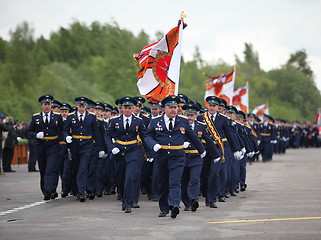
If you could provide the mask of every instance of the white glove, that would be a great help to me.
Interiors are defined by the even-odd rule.
[[[246,150],[244,146],[241,150],[241,151],[244,155],[246,152]]]
[[[147,158],[147,162],[153,162],[154,160],[154,158]]]
[[[191,144],[188,142],[184,142],[184,149],[188,148]]]
[[[257,151],[256,153],[255,151],[255,154],[259,154],[260,152],[261,151]]]
[[[40,139],[44,137],[44,132],[38,132],[36,136],[37,139]]]
[[[112,152],[112,154],[116,155],[117,154],[121,151],[116,147],[114,148],[113,148],[111,152]]]
[[[105,155],[105,151],[99,151],[99,158],[103,158]]]
[[[161,145],[159,144],[155,144],[153,148],[154,152],[158,152],[161,148]]]
[[[237,151],[235,152],[234,153],[234,158],[238,160],[240,160],[241,155],[241,151]]]
[[[206,151],[204,151],[201,155],[200,153],[200,157],[203,158],[206,156]]]
[[[213,160],[214,162],[215,163],[216,163],[222,158],[220,157],[217,158]]]
[[[258,140],[257,143],[259,146],[261,141],[259,140]]]
[[[72,141],[72,137],[71,136],[67,136],[66,138],[66,142],[69,143],[73,142]]]
[[[247,153],[247,156],[250,158],[252,158],[253,154],[252,156],[252,152],[248,152],[250,153]]]

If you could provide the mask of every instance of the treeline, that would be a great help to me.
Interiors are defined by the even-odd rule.
[[[135,96],[139,94],[136,84],[138,68],[135,64],[133,54],[138,52],[145,46],[159,39],[161,35],[159,31],[153,39],[142,30],[136,37],[131,31],[122,28],[115,22],[108,24],[101,24],[95,21],[89,26],[76,22],[72,23],[69,28],[61,28],[47,39],[41,37],[36,40],[28,23],[24,22],[14,30],[10,32],[10,40],[6,41],[0,37],[0,112],[14,116],[20,120],[28,121],[32,113],[40,110],[37,101],[38,96],[49,93],[59,100],[73,104],[75,97],[83,95],[98,101],[113,103],[116,98],[127,95]],[[289,56],[289,60],[277,69],[265,73],[260,67],[258,54],[249,43],[245,43],[244,60],[235,55],[237,73],[236,78],[236,87],[244,86],[248,81],[250,88],[250,111],[257,105],[269,102],[271,116],[293,120],[313,120],[316,109],[320,107],[321,96],[314,82],[314,76],[307,62],[307,55],[303,49]],[[231,71],[233,67],[221,60],[215,63],[210,63],[203,59],[196,46],[193,59],[189,62],[182,59],[180,85],[180,91],[196,101],[203,102],[206,78],[201,74],[204,72],[215,75]]]

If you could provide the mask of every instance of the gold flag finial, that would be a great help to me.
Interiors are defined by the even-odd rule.
[[[183,19],[187,17],[185,12],[183,10],[180,16],[181,19]]]

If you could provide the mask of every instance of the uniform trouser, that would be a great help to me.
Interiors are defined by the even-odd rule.
[[[55,178],[56,183],[58,186],[59,178],[60,176],[62,180],[63,173],[64,163],[65,160],[68,156],[67,148],[66,144],[59,144],[59,156],[57,160],[57,170]]]
[[[235,192],[235,190],[239,188],[240,178],[240,167],[241,161],[242,160],[247,158],[245,156],[240,160],[236,160],[235,158],[234,162],[235,160],[235,178],[233,178],[232,183],[232,187],[231,191],[234,192]],[[246,156],[246,153],[245,154]]]
[[[270,153],[272,150],[273,145],[269,141],[267,142],[261,142],[261,146],[262,158],[263,162],[270,160]]]
[[[200,177],[202,166],[203,165],[194,165],[196,166],[185,167],[183,172],[181,185],[182,191],[182,201],[186,207],[190,207],[193,200],[198,200],[200,188]],[[200,156],[195,155],[197,156],[188,157],[191,158],[200,158]]]
[[[152,196],[154,199],[158,199],[160,195],[160,186],[159,173],[158,166],[159,165],[155,164],[155,160],[153,163],[153,167],[152,171],[153,169],[152,178],[152,183],[151,192]]]
[[[211,162],[212,159],[207,156],[206,155],[203,161],[203,164],[201,172],[200,187],[200,191],[203,197],[206,197],[207,193],[208,183],[209,174]]]
[[[216,202],[216,197],[219,196],[220,182],[220,175],[219,175],[221,168],[222,164],[221,160],[215,163],[213,160],[208,162],[210,163],[209,168],[208,174],[209,172],[207,184],[208,182],[208,184],[206,196],[206,202],[210,203],[215,202]]]
[[[98,153],[96,146],[93,146],[90,159],[88,163],[88,172],[87,185],[86,187],[87,193],[96,193],[96,175],[98,159],[99,158]]]
[[[77,190],[79,194],[84,195],[86,190],[88,179],[88,170],[89,162],[91,158],[92,154],[92,143],[88,143],[84,145],[80,146],[76,141],[75,143],[71,143],[70,147],[72,155],[72,173],[73,181],[77,183]],[[76,191],[75,187],[73,187],[73,191]]]
[[[231,193],[235,191],[237,187],[237,185],[239,174],[238,165],[239,167],[238,160],[235,159],[233,155],[229,160],[228,162],[229,170],[228,168],[227,185],[227,192]]]
[[[29,171],[33,171],[36,170],[37,155],[36,150],[36,143],[37,145],[36,141],[32,140],[29,140],[28,143],[29,156],[28,161],[28,169]]]
[[[106,176],[105,178],[106,172],[106,164],[107,158],[99,158],[98,156],[97,160],[96,173],[96,192],[100,194],[102,194],[105,187],[106,181],[105,182]],[[108,159],[109,161],[109,158]]]
[[[105,187],[104,185],[104,190],[108,192],[111,191],[114,180],[114,175],[113,177],[114,172],[113,170],[114,168],[112,154],[110,155],[108,155],[104,162],[105,162],[105,168],[104,179]]]
[[[248,158],[245,154],[244,158],[239,161],[239,182],[241,187],[245,185],[246,177],[246,165]]]
[[[69,159],[69,154],[67,149],[66,158],[64,158],[64,163],[62,179],[62,192],[67,193],[69,193],[72,189],[72,162],[70,157]]]
[[[219,175],[220,176],[219,195],[219,196],[224,197],[225,195],[228,191],[227,187],[228,173],[228,169],[229,161],[234,158],[233,154],[228,143],[226,144],[224,144],[224,155],[225,161],[226,162],[222,163]]]
[[[124,153],[120,153],[114,156],[114,166],[117,185],[119,189],[119,193],[122,200],[122,209],[131,208],[131,203],[137,203],[139,199],[140,183],[140,178],[141,168],[143,156],[143,152],[141,149],[137,150],[129,150]]]
[[[40,177],[40,186],[43,193],[46,194],[56,192],[57,185],[56,178],[58,170],[57,165],[57,161],[59,157],[59,146],[58,142],[56,143],[52,143],[48,144],[47,142],[37,143],[37,155],[39,167]]]
[[[160,196],[159,203],[160,211],[165,212],[169,211],[170,208],[175,207],[179,207],[180,202],[181,198],[181,181],[184,168],[185,160],[185,155],[181,156],[177,156],[165,151],[160,150],[162,151],[156,155],[155,163],[159,171],[160,187]]]
[[[141,186],[142,190],[146,191],[149,194],[151,194],[152,184],[152,180],[153,166],[153,162],[144,161],[142,166],[141,175]]]

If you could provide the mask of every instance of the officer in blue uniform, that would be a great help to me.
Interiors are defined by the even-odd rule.
[[[144,141],[144,137],[146,130],[143,120],[141,118],[134,116],[133,111],[137,101],[132,97],[127,96],[120,99],[119,102],[122,106],[122,115],[111,119],[107,130],[106,141],[108,148],[114,156],[114,167],[117,184],[122,202],[122,210],[126,213],[131,213],[131,208],[139,208],[138,202],[140,187],[140,176],[142,163],[144,155],[144,151],[139,142]]]
[[[291,130],[291,144],[293,148],[299,148],[301,145],[301,140],[302,130],[300,126],[300,122],[298,121],[294,121],[293,124],[293,126]]]
[[[218,112],[219,108],[220,100],[217,96],[207,96],[206,100],[208,104],[208,112],[207,112],[202,115],[200,115],[202,120],[208,125],[208,127],[214,126],[216,130],[218,137],[224,146],[224,154],[222,158],[221,165],[216,167],[210,174],[214,174],[213,181],[208,181],[208,189],[214,188],[214,192],[217,192],[220,202],[225,202],[225,197],[227,194],[228,161],[232,161],[234,159],[241,159],[241,149],[238,143],[236,135],[235,130],[232,125],[232,121],[224,115]],[[215,199],[213,199],[213,202],[207,202],[211,208],[216,208]],[[204,114],[208,117],[211,123],[204,120]]]
[[[177,108],[178,115],[183,115],[183,111],[182,107],[187,103],[189,99],[186,95],[182,94],[180,94],[176,95],[180,98],[180,101],[178,105],[178,110]]]
[[[31,119],[30,125],[28,130],[28,134],[29,138],[33,139],[37,139],[36,151],[38,156],[38,160],[40,176],[40,186],[42,191],[44,195],[44,200],[48,200],[56,198],[58,195],[56,191],[57,185],[56,179],[58,174],[57,162],[60,156],[59,153],[59,139],[61,139],[63,127],[63,122],[62,117],[58,114],[53,113],[51,110],[51,103],[54,98],[50,95],[43,95],[37,100],[40,102],[42,111],[33,115]]]
[[[270,122],[270,116],[266,114],[264,114],[263,121],[264,122],[259,124],[260,138],[260,151],[262,154],[262,161],[264,162],[272,160],[271,157],[271,152],[273,152],[273,145],[276,138],[275,133],[274,127]]]
[[[259,153],[258,141],[260,141],[259,124],[255,122],[255,114],[251,113],[250,112],[247,116],[247,120],[246,125],[251,128],[251,139],[253,146],[254,154],[249,157],[248,157],[250,165],[251,164],[252,164]]]
[[[77,198],[80,202],[84,202],[86,198],[85,194],[88,182],[88,169],[90,158],[91,160],[93,145],[93,141],[96,142],[99,153],[99,157],[103,157],[105,154],[103,147],[100,133],[97,125],[96,118],[94,114],[88,112],[86,109],[88,98],[84,97],[78,97],[75,99],[77,106],[77,111],[70,114],[65,122],[64,129],[64,135],[66,142],[70,145],[70,149],[72,157],[72,168],[73,182],[77,182],[77,189],[72,190],[78,192]]]
[[[185,206],[185,211],[191,211],[195,212],[199,206],[198,198],[200,190],[200,176],[203,163],[203,159],[199,156],[201,155],[193,144],[189,143],[188,138],[184,144],[186,156],[186,160],[183,174],[182,179],[182,201]],[[183,106],[184,114],[189,119],[189,123],[191,127],[201,141],[204,142],[204,146],[206,150],[207,156],[215,163],[220,160],[220,152],[215,145],[209,134],[206,129],[206,124],[203,123],[196,120],[199,107],[195,104],[188,103]]]
[[[67,197],[69,193],[70,193],[72,188],[71,177],[72,176],[71,169],[72,171],[71,164],[71,155],[70,150],[68,145],[64,139],[63,139],[59,142],[60,148],[60,154],[62,158],[63,163],[62,170],[62,188],[61,197],[63,198]],[[64,122],[66,121],[68,116],[71,111],[71,106],[67,103],[61,103],[60,109],[60,113],[62,117]]]
[[[176,218],[179,213],[179,206],[181,198],[181,179],[185,164],[185,159],[184,142],[186,142],[186,137],[195,147],[201,155],[199,156],[204,157],[206,154],[204,147],[193,130],[191,128],[188,121],[185,117],[177,115],[177,111],[180,100],[179,96],[169,96],[162,100],[162,105],[165,105],[164,112],[165,112],[162,116],[152,119],[149,125],[146,135],[146,142],[150,148],[154,150],[155,154],[155,163],[159,172],[160,186],[161,186],[159,203],[160,211],[159,217],[165,217],[171,209],[171,217]]]

